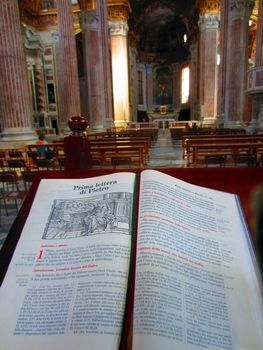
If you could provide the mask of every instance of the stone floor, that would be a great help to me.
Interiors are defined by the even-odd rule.
[[[182,158],[182,150],[180,146],[180,142],[173,144],[170,135],[169,128],[164,130],[159,130],[158,138],[154,144],[151,149],[149,162],[147,168],[156,167],[154,168],[163,167],[182,167],[186,166],[186,162]],[[15,208],[14,203],[8,203],[8,215],[6,215],[4,206],[1,207],[0,240],[0,250],[15,218],[17,213]],[[23,186],[22,182],[20,185]]]

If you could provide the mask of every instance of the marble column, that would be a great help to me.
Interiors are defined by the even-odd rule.
[[[171,65],[172,71],[172,79],[173,85],[172,83],[173,89],[173,108],[179,111],[181,107],[181,80],[182,82],[181,75],[181,71],[179,63],[176,63]]]
[[[23,44],[19,13],[18,0],[2,0],[0,3],[0,92],[1,90],[0,99],[1,135],[1,141],[16,141],[20,142],[36,140],[36,134],[32,127],[32,102],[30,94],[26,60]]]
[[[130,121],[129,106],[129,96],[128,73],[128,54],[127,41],[128,25],[126,21],[121,20],[109,21],[111,41],[112,67],[113,89],[114,117],[114,121],[116,126],[124,126]]]
[[[225,125],[231,126],[242,125],[244,118],[245,95],[247,80],[248,56],[248,31],[249,19],[251,12],[253,3],[249,0],[230,0],[228,9],[229,13],[227,44],[226,75],[225,98]]]
[[[146,99],[147,109],[148,111],[152,111],[153,109],[153,69],[152,64],[146,64],[146,87],[147,101]]]
[[[256,37],[256,46],[255,63],[254,67],[249,70],[249,79],[248,92],[252,98],[252,119],[249,125],[249,129],[253,131],[258,130],[263,131],[263,0],[259,0],[258,5],[258,17]]]
[[[217,105],[217,121],[219,125],[224,123],[225,113],[225,101],[226,67],[226,58],[227,52],[228,34],[227,27],[228,29],[228,24],[229,10],[228,12],[229,4],[229,0],[221,0],[220,11],[220,31],[219,40],[218,53],[219,57],[218,74],[218,82]]]
[[[90,125],[93,130],[100,130],[109,128],[113,126],[113,113],[112,90],[111,68],[110,61],[110,51],[108,31],[108,27],[107,4],[106,0],[88,1],[83,0],[78,2],[81,10],[80,15],[80,20],[82,32],[85,76],[87,85],[88,114],[88,118],[90,121]]]
[[[199,120],[198,95],[198,44],[196,43],[190,46],[190,76],[189,97],[190,104],[191,118],[193,120]]]
[[[59,94],[60,98],[59,103],[60,125],[61,130],[69,130],[67,124],[70,117],[75,116],[79,116],[81,112],[80,103],[79,81],[78,76],[77,58],[76,49],[76,41],[75,41],[71,0],[57,0],[58,33],[58,38],[59,56],[58,60],[59,64],[58,70],[59,74]]]
[[[219,14],[206,12],[200,18],[199,24],[200,30],[200,96],[201,114],[201,118],[203,123],[208,123],[215,122],[217,111],[217,95],[217,49],[219,30]]]
[[[130,111],[131,121],[137,122],[138,99],[138,83],[137,62],[137,50],[135,46],[133,45],[129,45],[129,74],[130,78],[129,81],[130,101]]]
[[[256,42],[256,46],[255,65],[257,67],[263,67],[263,0],[259,0],[258,7],[258,21],[257,25]]]

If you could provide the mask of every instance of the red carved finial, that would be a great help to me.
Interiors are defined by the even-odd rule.
[[[87,129],[88,125],[88,119],[84,117],[80,116],[72,116],[68,121],[68,125],[71,131],[72,131],[71,135],[74,136],[83,136],[84,131]]]

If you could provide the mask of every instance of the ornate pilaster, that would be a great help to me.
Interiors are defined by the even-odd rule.
[[[216,117],[217,111],[217,106],[216,104],[217,100],[216,96],[217,88],[217,48],[219,32],[219,13],[206,13],[200,17],[199,25],[200,31],[200,95],[201,117],[204,123],[209,123],[214,122]]]
[[[76,43],[74,35],[73,19],[72,14],[72,6],[70,0],[57,0],[58,23],[59,43],[59,71],[60,93],[59,91],[60,99],[59,103],[60,117],[60,124],[63,129],[67,128],[67,124],[70,117],[80,115],[80,98],[78,74],[76,48]]]
[[[226,69],[225,112],[225,124],[230,125],[242,125],[244,119],[245,101],[245,95],[247,76],[248,48],[248,25],[249,19],[253,6],[252,7],[253,2],[250,0],[230,0],[229,2],[228,39]]]
[[[27,72],[26,59],[24,50],[20,23],[18,3],[16,0],[4,0],[0,2],[0,88],[0,108],[2,136],[1,141],[31,141],[36,139],[36,134],[32,128],[32,101],[30,95],[29,84]]]
[[[36,92],[37,108],[39,112],[46,112],[46,107],[45,90],[45,86],[43,72],[43,65],[41,61],[39,60],[38,59],[35,63],[34,68],[35,88]]]

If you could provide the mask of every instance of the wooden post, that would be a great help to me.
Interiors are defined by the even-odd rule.
[[[88,139],[84,134],[84,132],[88,126],[88,122],[87,118],[79,116],[73,116],[68,120],[68,125],[71,131],[70,135],[64,138],[65,165],[65,171],[67,174],[74,173],[74,171],[89,169],[90,167],[90,147]]]

